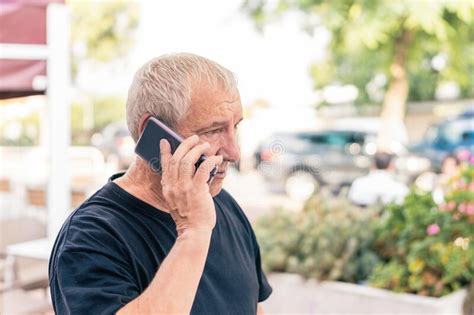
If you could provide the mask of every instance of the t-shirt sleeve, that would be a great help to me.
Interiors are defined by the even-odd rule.
[[[53,254],[50,272],[50,282],[53,305],[57,314],[114,314],[122,307],[139,295],[139,290],[136,285],[119,243],[110,233],[93,225],[86,225],[79,227],[71,227],[68,233],[67,241]]]
[[[255,253],[256,261],[255,260],[259,287],[259,293],[258,302],[261,302],[267,299],[271,294],[273,289],[270,285],[262,268],[260,249],[254,233],[251,229],[252,240],[254,244]]]

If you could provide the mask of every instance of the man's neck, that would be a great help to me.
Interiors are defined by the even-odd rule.
[[[163,196],[161,182],[161,176],[152,172],[148,169],[146,164],[139,160],[135,160],[124,175],[114,180],[115,183],[123,189],[135,197],[143,201],[164,212],[169,212],[169,208]]]

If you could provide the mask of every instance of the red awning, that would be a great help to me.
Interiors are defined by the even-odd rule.
[[[46,18],[46,8],[49,3],[56,2],[63,3],[63,0],[0,0],[0,44],[26,44],[45,45],[47,41]],[[34,83],[35,78],[46,76],[46,60],[0,59],[0,98],[5,98],[37,94],[41,94],[45,92],[44,87]]]

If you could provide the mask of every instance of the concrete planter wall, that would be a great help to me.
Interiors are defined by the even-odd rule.
[[[370,315],[394,314],[413,315],[417,314],[444,315],[461,315],[463,302],[466,294],[466,290],[460,290],[442,298],[426,297],[412,294],[396,293],[386,290],[348,283],[328,281],[320,282],[313,280],[304,280],[300,275],[281,273],[269,274],[269,280],[274,290],[270,298],[264,302],[264,309],[267,314],[359,314]]]

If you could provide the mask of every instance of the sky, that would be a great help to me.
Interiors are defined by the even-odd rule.
[[[88,90],[92,89],[100,93],[122,92],[127,90],[135,70],[151,58],[170,52],[189,52],[198,54],[217,61],[235,73],[237,77],[243,105],[246,106],[262,98],[274,107],[314,106],[316,96],[312,88],[313,83],[308,71],[311,63],[323,57],[329,34],[321,32],[312,37],[300,29],[301,18],[296,12],[287,14],[279,21],[266,26],[262,34],[257,31],[253,22],[241,9],[241,1],[233,0],[220,1],[214,0],[188,1],[154,1],[140,0],[139,4],[141,8],[140,24],[137,34],[137,42],[131,53],[129,61],[125,67],[111,65],[92,75],[85,74],[80,77],[80,84]],[[106,86],[102,82],[109,82]]]

